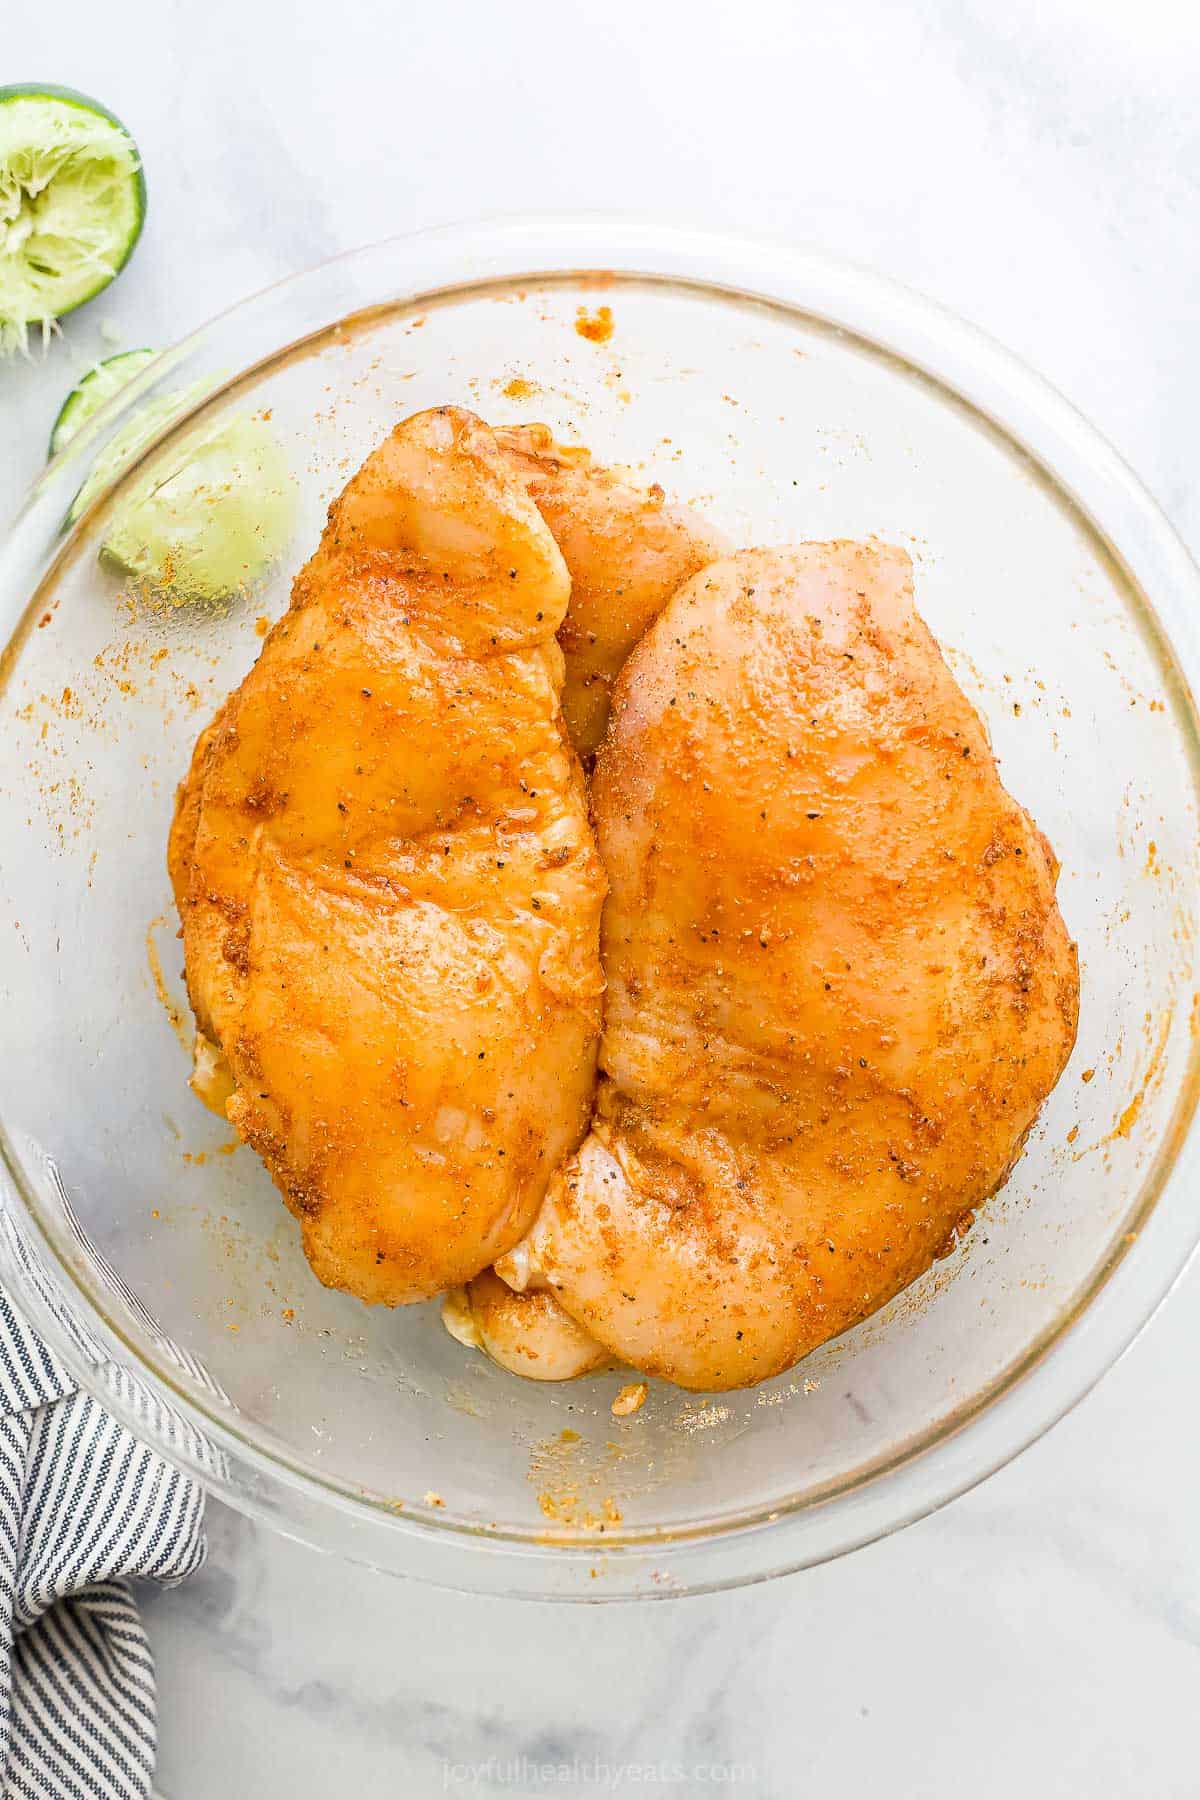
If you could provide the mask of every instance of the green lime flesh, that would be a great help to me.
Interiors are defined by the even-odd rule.
[[[163,451],[150,472],[115,507],[100,550],[106,564],[150,591],[173,601],[224,599],[248,590],[285,549],[294,523],[296,490],[283,448],[264,420],[257,415],[240,414],[197,429]]]
[[[119,353],[100,362],[87,372],[67,396],[54,423],[47,453],[52,457],[65,447],[85,424],[118,392],[157,356],[158,352],[148,349],[135,349]]]
[[[54,321],[96,295],[114,278],[131,255],[145,221],[146,189],[136,144],[123,124],[101,104],[73,91],[44,84],[0,87],[0,354],[26,347],[30,324],[48,331]]]

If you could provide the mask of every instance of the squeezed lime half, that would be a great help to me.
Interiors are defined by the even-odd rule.
[[[226,599],[250,588],[282,553],[294,527],[296,489],[282,444],[260,414],[238,414],[187,434],[157,460],[155,468],[118,503],[103,540],[101,554],[106,563],[147,590],[173,601]]]
[[[147,195],[136,144],[124,125],[100,103],[70,89],[41,84],[0,87],[0,355],[26,348],[31,324],[48,334],[55,320],[84,303],[107,286],[128,260],[143,227]]]

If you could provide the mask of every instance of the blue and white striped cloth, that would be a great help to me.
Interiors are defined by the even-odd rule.
[[[150,1648],[131,1587],[136,1578],[172,1583],[191,1573],[204,1559],[200,1489],[139,1442],[84,1392],[0,1292],[0,1794],[31,1800],[145,1800],[151,1793],[157,1746],[155,1676]]]

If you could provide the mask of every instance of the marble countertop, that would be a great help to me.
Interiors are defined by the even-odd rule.
[[[1195,128],[1200,19],[1172,0],[849,0],[844,6],[712,1],[453,0],[423,9],[210,1],[203,9],[139,0],[104,10],[67,0],[5,21],[7,77],[63,81],[97,94],[127,119],[142,144],[152,197],[146,234],[128,271],[41,358],[0,369],[0,519],[39,467],[52,419],[75,374],[111,345],[165,344],[246,293],[336,251],[421,224],[502,209],[609,207],[813,242],[910,282],[985,327],[1050,377],[1118,446],[1200,552],[1194,420],[1200,407],[1195,297],[1200,290],[1200,159]],[[1200,1789],[1191,1726],[1200,1650],[1200,1435],[1194,1411],[1200,1361],[1200,1269],[1193,1269],[1135,1348],[1071,1417],[1015,1464],[934,1518],[837,1564],[740,1593],[634,1608],[560,1608],[449,1595],[368,1575],[304,1551],[214,1506],[208,1567],[185,1588],[148,1599],[161,1691],[161,1789],[172,1800],[224,1797],[601,1792],[627,1764],[668,1791],[847,1800],[872,1786],[923,1800],[1008,1800],[1011,1793],[1164,1800]],[[545,1785],[532,1765],[576,1763],[574,1773]]]

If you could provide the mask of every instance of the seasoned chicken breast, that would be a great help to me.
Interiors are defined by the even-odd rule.
[[[201,1034],[223,1053],[234,1088],[224,1107],[239,1134],[259,1152],[302,1228],[306,1252],[320,1280],[373,1302],[408,1303],[469,1279],[517,1241],[533,1218],[551,1175],[581,1140],[590,1113],[603,981],[597,948],[603,878],[589,826],[582,780],[559,716],[563,660],[554,638],[568,607],[569,575],[552,535],[486,425],[447,407],[408,419],[369,459],[333,506],[319,549],[295,582],[290,609],[266,639],[259,660],[201,737],[179,798],[168,858],[182,923],[188,988]]]
[[[613,684],[629,654],[668,599],[693,574],[729,550],[727,539],[686,507],[668,505],[661,485],[639,486],[627,473],[598,464],[586,449],[557,445],[546,425],[532,424],[498,429],[495,436],[541,512],[562,551],[572,582],[569,606],[558,635],[567,665],[562,707],[572,742],[588,767],[605,733]]]
[[[727,1389],[771,1377],[877,1308],[922,1272],[1005,1178],[1072,1048],[1077,1021],[1078,961],[1055,901],[1056,863],[1044,836],[1002,786],[984,729],[914,608],[910,564],[902,551],[836,543],[741,553],[696,575],[668,605],[624,667],[592,790],[597,835],[610,886],[601,940],[608,985],[597,1109],[589,1136],[554,1181],[529,1236],[496,1267],[514,1289],[551,1291],[564,1312],[615,1358],[689,1388]]]

